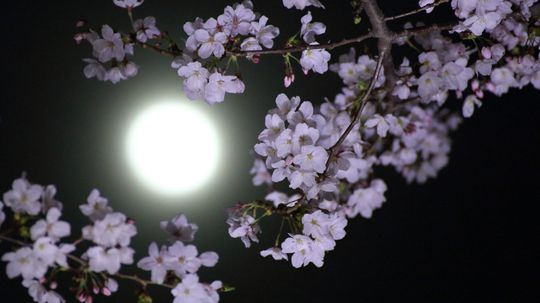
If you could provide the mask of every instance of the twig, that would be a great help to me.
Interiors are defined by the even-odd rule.
[[[401,14],[395,16],[387,17],[383,20],[387,21],[391,21],[416,14],[430,9],[449,2],[449,0],[440,0],[431,4],[409,12]]]
[[[331,50],[339,47],[357,43],[360,43],[365,40],[376,37],[371,33],[369,33],[355,38],[345,39],[341,41],[333,43],[326,44],[312,45],[306,45],[294,47],[285,48],[281,49],[277,49],[258,51],[226,51],[230,55],[241,57],[249,56],[266,55],[283,55],[288,53],[292,53],[301,52],[307,50],[320,49],[324,49]]]
[[[329,157],[326,163],[326,168],[322,175],[324,176],[329,168],[330,164],[338,149],[352,130],[357,122],[365,106],[367,100],[370,96],[374,88],[376,82],[379,76],[382,69],[383,61],[386,51],[382,50],[379,55],[379,57],[374,75],[369,84],[368,88],[365,93],[360,100],[360,104],[357,109],[354,113],[351,121],[347,128],[334,145],[328,149]]]

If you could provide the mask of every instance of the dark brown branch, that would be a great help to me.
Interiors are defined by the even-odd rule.
[[[339,47],[363,42],[365,40],[376,37],[373,34],[369,33],[359,37],[349,39],[345,39],[341,41],[333,43],[326,44],[312,45],[305,45],[301,46],[278,49],[267,50],[257,51],[227,51],[227,54],[239,57],[251,56],[270,55],[283,55],[288,53],[292,53],[301,52],[307,50],[320,49],[324,49],[331,50]]]
[[[401,14],[395,16],[387,17],[383,20],[387,21],[391,21],[416,14],[430,9],[449,2],[449,0],[440,0],[431,4],[409,12]]]
[[[324,176],[329,168],[331,162],[335,156],[339,148],[353,129],[355,125],[358,121],[365,106],[369,97],[370,97],[382,69],[384,59],[386,54],[384,49],[379,54],[376,69],[368,87],[366,91],[362,97],[359,101],[358,108],[354,111],[352,119],[350,123],[347,128],[334,145],[328,149],[329,155],[328,159],[326,163],[326,168],[323,174]]]
[[[142,47],[145,48],[149,48],[162,54],[170,55],[175,57],[178,56],[182,55],[182,51],[178,50],[176,50],[161,48],[159,46],[148,43],[137,41],[136,43]]]

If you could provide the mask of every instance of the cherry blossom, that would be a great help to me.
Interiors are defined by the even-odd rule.
[[[136,39],[139,41],[144,43],[159,36],[161,33],[156,26],[156,19],[153,17],[145,17],[147,18],[135,20],[133,24],[134,29],[136,32]]]
[[[186,216],[183,214],[179,214],[170,221],[161,221],[160,223],[161,229],[168,233],[170,237],[171,242],[180,241],[189,242],[193,241],[195,233],[198,231],[198,226],[193,223],[189,223]]]
[[[325,7],[322,4],[319,0],[283,0],[283,5],[287,8],[292,8],[293,6],[297,9],[302,10],[306,7],[309,6],[313,6],[323,8]]]
[[[47,213],[46,220],[39,220],[31,227],[30,231],[32,239],[36,240],[37,239],[44,236],[47,236],[58,241],[59,239],[70,235],[71,231],[70,224],[64,221],[59,221],[61,214],[60,210],[56,208],[51,208]]]
[[[113,0],[114,4],[120,7],[130,9],[140,6],[142,3],[143,5],[144,0]]]
[[[39,201],[43,192],[43,187],[38,185],[34,185],[30,184],[27,180],[23,178],[19,178],[14,181],[12,185],[12,189],[8,192],[4,193],[3,198],[5,205],[11,208],[14,212],[19,213],[27,213],[31,215],[37,215],[41,210],[41,205]]]

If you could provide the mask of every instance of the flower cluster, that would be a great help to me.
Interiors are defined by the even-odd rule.
[[[258,17],[253,8],[251,1],[245,1],[241,4],[225,7],[224,13],[216,18],[205,20],[198,18],[193,22],[184,23],[184,31],[188,36],[185,47],[184,56],[173,62],[173,67],[178,69],[178,74],[184,79],[183,84],[186,95],[193,100],[203,99],[210,104],[218,103],[223,101],[226,93],[244,93],[244,84],[237,76],[225,75],[228,66],[223,69],[215,67],[215,60],[219,60],[226,54],[226,50],[238,48],[242,51],[256,51],[273,47],[274,43],[273,39],[279,35],[279,29],[272,25],[267,24],[268,18],[262,15]],[[258,59],[251,57],[254,62]],[[193,62],[194,58],[198,61]]]
[[[328,71],[328,63],[331,58],[330,53],[323,48],[315,49],[317,48],[308,48],[302,52],[302,56],[300,60],[300,63],[305,74],[306,74],[311,70],[316,73],[323,74]],[[320,43],[317,43],[315,37],[323,34],[326,32],[326,26],[320,22],[312,22],[312,16],[310,11],[300,19],[302,24],[300,33],[304,41],[309,45],[316,47]]]
[[[80,205],[79,209],[93,223],[82,229],[82,237],[73,243],[64,240],[71,236],[71,226],[68,222],[61,220],[63,205],[55,198],[56,188],[52,185],[44,187],[30,182],[23,177],[14,181],[11,189],[2,195],[4,202],[0,202],[0,227],[6,222],[5,205],[13,214],[13,218],[8,218],[9,228],[2,229],[0,240],[19,246],[14,251],[4,254],[1,260],[7,262],[6,273],[10,279],[22,276],[23,284],[34,301],[40,303],[61,303],[66,301],[57,291],[59,274],[71,273],[76,284],[73,288],[77,300],[81,302],[92,303],[94,297],[100,294],[109,296],[118,290],[118,282],[113,278],[128,279],[140,281],[143,291],[148,283],[160,284],[170,288],[176,302],[218,302],[223,285],[219,280],[210,284],[198,282],[197,272],[201,266],[210,267],[215,266],[219,256],[213,252],[206,252],[199,255],[194,245],[186,245],[181,241],[192,241],[198,226],[188,222],[184,214],[179,214],[170,221],[161,222],[162,228],[169,233],[172,244],[158,249],[157,244],[151,243],[148,256],[138,262],[138,267],[152,272],[151,281],[146,281],[141,278],[120,274],[121,266],[133,263],[134,250],[129,247],[132,237],[138,233],[133,221],[120,212],[115,212],[98,190],[93,190],[87,198],[87,203]],[[149,297],[144,291],[138,299],[145,302]],[[88,248],[77,247],[84,242]],[[76,255],[76,251],[82,251],[81,257]],[[17,235],[21,240],[15,239]]]
[[[189,223],[184,215],[179,215],[169,222],[165,221],[161,224],[169,233],[173,242],[171,245],[158,247],[157,243],[152,243],[148,249],[149,256],[142,259],[138,262],[137,266],[142,269],[147,271],[151,271],[151,281],[155,283],[163,284],[167,278],[169,280],[179,278],[183,281],[171,290],[175,298],[174,302],[219,302],[219,297],[217,290],[222,289],[222,284],[219,280],[209,284],[200,283],[197,272],[201,266],[208,267],[214,267],[218,261],[218,255],[213,252],[206,252],[199,255],[197,248],[193,245],[187,245],[179,239],[184,239],[184,241],[191,241],[198,226]]]
[[[262,257],[271,256],[277,260],[290,259],[294,267],[323,264],[326,253],[334,249],[336,242],[344,237],[347,220],[357,217],[371,218],[374,211],[385,203],[386,183],[375,175],[377,167],[391,166],[409,182],[423,183],[434,177],[447,165],[451,146],[450,133],[457,129],[463,117],[470,118],[483,103],[486,95],[502,96],[514,88],[520,89],[530,84],[540,90],[540,23],[533,7],[537,0],[419,0],[420,9],[386,18],[375,0],[352,1],[354,23],[361,25],[366,18],[371,26],[366,35],[323,44],[316,40],[326,32],[326,25],[315,21],[309,10],[301,17],[299,32],[287,39],[282,49],[273,48],[280,31],[269,23],[267,17],[254,12],[252,2],[247,0],[225,8],[222,15],[205,20],[198,18],[183,25],[187,37],[184,47],[179,47],[169,38],[150,45],[147,41],[163,35],[155,26],[155,19],[150,17],[134,22],[134,32],[122,35],[104,27],[101,36],[90,31],[83,37],[94,45],[95,61],[100,66],[110,60],[115,68],[125,60],[132,45],[138,44],[175,57],[172,66],[183,80],[183,88],[188,98],[204,100],[210,104],[223,102],[227,93],[241,93],[246,89],[239,73],[238,59],[244,57],[256,64],[266,54],[280,54],[284,61],[284,87],[290,86],[295,80],[293,63],[297,61],[305,74],[333,71],[341,78],[343,86],[340,93],[320,105],[283,94],[277,95],[276,106],[265,116],[265,129],[258,135],[252,172],[254,185],[268,185],[268,195],[263,199],[239,204],[230,209],[228,223],[230,236],[241,240],[247,248],[259,240],[261,219],[277,214],[283,218],[274,246],[261,252]],[[195,272],[205,259],[192,248],[190,256],[198,266],[178,271],[178,263],[168,263],[174,244],[186,249],[184,242],[192,240],[197,228],[184,217],[177,217],[170,222],[162,222],[162,228],[171,234],[171,246],[152,245],[145,269],[152,270],[152,279],[158,283],[173,275],[186,278],[185,292],[204,293]],[[403,31],[394,31],[388,22],[424,12],[430,13],[438,6],[449,2],[457,18],[456,23],[447,25],[440,24],[406,23]],[[361,54],[353,48],[330,65],[331,49],[375,38],[378,43],[365,45]],[[83,210],[96,223],[114,214],[101,199]],[[319,0],[282,0],[284,7],[303,10],[309,7],[325,8]],[[39,211],[34,200],[38,196],[29,189],[29,202],[16,206],[19,211],[31,214]],[[107,80],[109,71],[90,65],[86,74]],[[143,1],[126,0],[114,3],[130,11]],[[401,48],[413,48],[416,52],[412,55],[396,56]],[[130,224],[120,216],[115,222],[123,226]],[[114,247],[97,243],[105,250]],[[283,229],[288,229],[286,238],[282,239]],[[230,74],[231,65],[236,67],[236,73]],[[116,243],[114,249],[125,247]],[[370,48],[377,44],[377,52]],[[7,207],[14,204],[5,200]],[[451,103],[459,100],[458,107]]]
[[[21,276],[23,280],[23,285],[28,288],[29,293],[35,302],[48,303],[64,302],[63,298],[55,291],[56,285],[52,283],[46,287],[43,282],[46,273],[53,268],[68,268],[67,255],[75,250],[75,245],[61,242],[62,238],[70,236],[72,227],[66,221],[60,221],[62,204],[54,199],[55,187],[51,186],[44,187],[39,185],[32,184],[23,177],[15,180],[12,185],[12,189],[3,194],[3,199],[6,207],[10,209],[17,217],[21,218],[25,216],[37,216],[45,213],[45,218],[35,221],[29,229],[22,230],[34,243],[19,248],[2,256],[2,261],[8,262],[6,269],[7,276],[12,279]],[[0,222],[5,221],[5,214],[0,208]],[[55,207],[51,207],[47,201],[56,201]]]
[[[82,60],[87,64],[84,69],[84,73],[87,78],[96,78],[101,81],[109,81],[113,83],[117,83],[123,80],[136,76],[138,72],[138,66],[127,58],[134,54],[133,43],[125,43],[122,37],[121,33],[115,32],[109,25],[103,25],[101,31],[101,35],[93,30],[89,30],[89,32],[82,34],[81,37],[90,43],[93,49],[93,54],[94,58],[87,58]]]

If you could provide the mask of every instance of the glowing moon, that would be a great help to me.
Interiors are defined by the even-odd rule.
[[[126,143],[127,158],[130,165],[139,179],[150,188],[158,192],[169,195],[175,195],[193,191],[200,188],[209,181],[216,172],[220,153],[218,134],[215,126],[209,117],[192,105],[178,102],[166,102],[151,106],[140,113],[133,122],[128,132]]]

